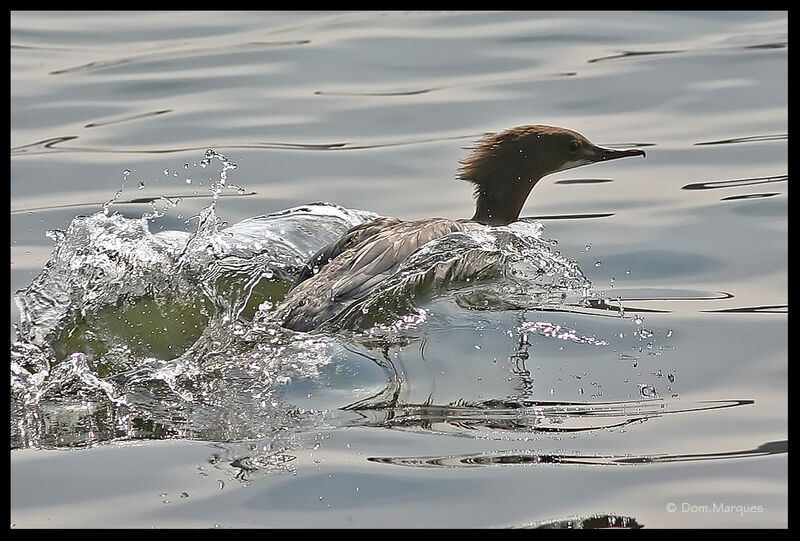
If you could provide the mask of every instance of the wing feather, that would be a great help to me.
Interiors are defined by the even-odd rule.
[[[382,218],[350,229],[343,237],[319,251],[307,264],[301,276],[276,310],[276,317],[283,319],[283,326],[296,330],[311,330],[334,315],[353,302],[365,296],[376,286],[395,272],[407,257],[432,240],[453,232],[482,227],[477,223],[439,218],[415,221],[402,221],[396,218]],[[320,268],[317,274],[313,273],[313,266]]]

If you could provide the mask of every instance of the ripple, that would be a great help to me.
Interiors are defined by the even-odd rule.
[[[371,96],[380,97],[405,96],[412,96],[424,94],[436,91],[442,89],[435,87],[416,90],[402,91],[367,92],[349,91],[325,91],[319,90],[314,92],[315,95],[336,96],[362,96],[367,97]]]
[[[39,149],[48,149],[52,151],[62,151],[61,148],[54,149],[55,146],[61,143],[72,140],[77,139],[79,136],[61,136],[59,137],[55,137],[16,147],[12,147],[11,151],[11,155],[22,154],[38,154],[45,153]],[[40,151],[36,151],[38,148]]]
[[[160,115],[172,112],[174,109],[163,109],[160,110],[137,114],[118,119],[113,120],[92,122],[85,125],[84,127],[87,128],[99,127],[131,121]]]
[[[214,194],[175,194],[136,198],[125,200],[115,200],[114,205],[135,204],[147,204],[157,202],[166,199],[209,199],[214,198]],[[12,209],[10,214],[16,214],[20,213],[61,209],[83,207],[100,207],[107,202],[84,202],[68,204]],[[258,193],[252,191],[246,192],[228,193],[219,194],[217,198],[240,197],[258,195]]]
[[[703,142],[694,143],[695,146],[714,145],[742,143],[781,140],[788,140],[788,134],[770,134],[768,135],[762,135],[741,137]]]
[[[167,58],[174,59],[205,55],[218,54],[233,50],[268,48],[285,46],[304,45],[310,43],[310,40],[288,40],[271,42],[255,41],[231,45],[226,47],[198,48],[170,51],[102,61],[95,61],[75,66],[49,71],[50,75],[60,75],[70,73],[100,70],[117,66]]]
[[[693,183],[682,186],[682,190],[704,190],[726,188],[748,186],[788,181],[788,174],[783,175],[767,176],[725,180]]]
[[[615,60],[627,58],[643,56],[664,55],[685,52],[681,50],[664,50],[660,51],[624,51],[617,54],[595,58],[587,60],[587,63],[594,63],[602,61]]]
[[[777,305],[766,305],[741,307],[713,310],[706,310],[703,312],[728,313],[771,313],[788,314],[788,305],[782,304]]]
[[[581,214],[546,215],[532,216],[527,216],[520,219],[521,220],[558,220],[581,219],[606,218],[614,216],[616,213],[583,213]]]
[[[581,184],[595,184],[608,183],[613,182],[613,179],[565,179],[555,181],[554,184],[562,184],[566,185]]]
[[[511,451],[490,452],[470,455],[454,455],[423,457],[367,457],[368,461],[396,465],[429,468],[443,467],[447,468],[547,464],[573,465],[590,466],[594,465],[607,466],[619,466],[719,460],[775,455],[788,453],[788,440],[763,443],[756,448],[731,451],[700,453],[641,455],[607,455],[595,454],[591,455]]]
[[[777,192],[770,192],[768,193],[761,193],[747,194],[732,196],[721,198],[721,201],[742,200],[751,199],[755,199],[771,197],[781,195],[781,193]]]
[[[473,139],[482,134],[460,135],[422,138],[400,141],[393,141],[358,144],[345,142],[323,143],[255,142],[230,143],[212,146],[221,149],[254,149],[277,150],[324,151],[351,150],[364,150],[433,143],[443,141]],[[111,148],[63,146],[62,143],[80,138],[76,136],[62,136],[47,139],[11,148],[11,155],[38,155],[59,152],[117,153],[124,154],[163,154],[204,151],[209,145],[172,148],[150,149]]]
[[[462,433],[474,436],[483,431],[530,434],[535,433],[574,433],[625,427],[630,424],[664,416],[730,408],[754,404],[754,400],[716,400],[688,403],[659,398],[627,401],[585,403],[581,402],[515,401],[490,401],[468,405],[441,406],[426,404],[411,404],[394,407],[373,407],[368,400],[343,408],[360,413],[364,418],[354,424],[369,426],[388,427],[416,431],[430,431],[440,433]],[[403,462],[407,460],[414,463],[402,465],[428,465],[438,465],[444,459],[449,465],[454,456],[423,459],[412,457],[405,459],[375,457],[374,461]]]

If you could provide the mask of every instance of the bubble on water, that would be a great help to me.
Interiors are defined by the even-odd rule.
[[[649,384],[645,384],[639,383],[641,384],[637,384],[638,390],[639,388],[639,393],[642,398],[658,398],[658,393],[655,387]]]

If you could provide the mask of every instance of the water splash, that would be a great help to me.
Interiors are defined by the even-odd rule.
[[[211,182],[212,202],[189,221],[195,230],[151,232],[151,222],[180,205],[180,198],[153,199],[152,211],[135,220],[112,212],[118,194],[93,215],[76,217],[66,230],[48,232],[55,245],[51,259],[29,287],[14,295],[21,317],[11,349],[12,446],[80,446],[113,439],[182,437],[216,441],[269,440],[271,450],[248,464],[287,451],[304,432],[354,422],[366,405],[393,408],[412,402],[436,377],[417,382],[422,365],[441,366],[444,379],[449,355],[432,352],[426,338],[437,329],[463,325],[474,361],[488,354],[500,359],[462,385],[439,378],[438,397],[458,392],[462,401],[469,395],[529,398],[536,387],[526,366],[528,334],[572,344],[604,346],[609,342],[552,319],[509,323],[499,330],[509,335],[502,346],[475,337],[488,327],[484,322],[473,328],[473,321],[482,314],[511,318],[529,311],[582,307],[592,286],[576,263],[556,250],[556,243],[543,237],[543,224],[530,221],[451,234],[426,244],[402,263],[396,272],[313,334],[295,333],[281,327],[272,315],[305,263],[318,250],[354,226],[379,217],[374,213],[319,202],[247,219],[226,228],[216,211],[217,198],[226,190],[242,190],[228,177],[237,167],[223,155],[209,149],[197,165],[207,169],[215,159],[222,164],[218,180]],[[422,363],[397,357],[407,345],[417,342]],[[641,328],[630,340],[647,340]],[[467,378],[469,365],[459,367]]]
[[[471,310],[500,310],[521,309],[563,304],[568,298],[579,299],[590,291],[591,285],[576,263],[552,249],[552,242],[542,239],[543,225],[538,222],[517,222],[506,226],[452,233],[427,243],[403,262],[396,272],[378,285],[365,297],[358,300],[324,326],[326,328],[378,328],[395,319],[397,314],[414,314],[420,304],[433,296],[449,292],[460,307]]]

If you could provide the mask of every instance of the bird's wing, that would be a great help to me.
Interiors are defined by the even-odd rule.
[[[354,301],[366,295],[380,282],[393,274],[406,258],[426,243],[449,233],[483,226],[474,222],[434,219],[406,222],[395,219],[385,219],[383,223],[372,222],[355,228],[338,241],[322,250],[325,266],[292,289],[278,306],[274,315],[288,328],[305,331],[311,330],[332,317]],[[335,257],[325,257],[329,254]]]
[[[314,254],[304,266],[291,289],[295,288],[301,283],[318,273],[322,268],[339,255],[350,248],[360,244],[370,237],[391,226],[402,222],[398,218],[386,217],[367,222],[354,227],[347,231],[343,236],[327,245]]]
[[[406,258],[430,241],[456,231],[462,231],[467,227],[464,223],[446,219],[429,219],[411,222],[400,222],[384,228],[356,246],[346,271],[338,273],[337,279],[333,283],[331,291],[332,297],[339,299],[348,298],[353,299],[358,298],[369,292],[376,285],[394,273]]]

